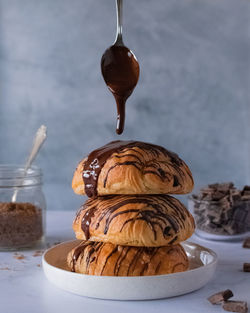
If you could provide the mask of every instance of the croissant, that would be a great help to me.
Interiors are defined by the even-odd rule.
[[[92,275],[115,276],[133,276],[156,275],[166,274],[184,271],[188,269],[188,259],[186,254],[181,245],[167,246],[154,248],[122,246],[110,243],[83,241],[68,254],[67,261],[69,268],[74,272]]]
[[[77,213],[73,223],[73,228],[77,239],[95,241],[109,242],[114,244],[123,245],[152,247],[163,246],[178,243],[185,240],[192,235],[195,226],[193,217],[187,210],[179,200],[167,195],[118,195],[114,196],[102,196],[95,198],[89,198]]]
[[[90,197],[99,195],[120,194],[184,194],[192,191],[194,183],[191,172],[185,162],[179,158],[177,154],[171,152],[160,146],[137,141],[114,141],[90,153],[89,156],[81,161],[75,171],[72,182],[72,187],[75,193],[82,195],[85,194]]]

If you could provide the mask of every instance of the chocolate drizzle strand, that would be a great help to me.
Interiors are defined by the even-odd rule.
[[[92,217],[93,217],[95,212],[95,208],[91,208],[93,209],[86,210],[86,214],[84,214],[83,218],[82,216],[81,227],[85,235],[87,241],[90,237],[90,234],[89,229]]]
[[[88,197],[94,197],[98,195],[97,188],[99,174],[107,160],[115,153],[114,157],[116,161],[114,165],[109,169],[104,180],[104,187],[105,189],[110,174],[115,167],[120,166],[133,166],[144,175],[149,174],[155,175],[163,181],[168,181],[174,178],[173,186],[177,187],[183,183],[180,179],[185,177],[185,173],[183,171],[182,166],[184,162],[178,157],[178,155],[160,146],[137,141],[113,141],[95,150],[89,154],[83,166],[83,173],[82,175],[85,187],[85,192]],[[171,166],[178,173],[179,179],[175,176],[173,177],[161,168],[165,163],[165,166]],[[155,159],[161,154],[167,157],[169,161],[164,161],[158,162]],[[144,152],[151,156],[151,161],[145,163],[145,157],[142,152]],[[127,161],[121,161],[124,156],[128,156],[133,160]],[[188,170],[187,173],[192,178]]]

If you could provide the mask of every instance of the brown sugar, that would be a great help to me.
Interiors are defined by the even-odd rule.
[[[0,246],[4,248],[13,247],[25,247],[29,246],[33,243],[37,242],[42,237],[43,233],[43,227],[42,214],[41,209],[30,203],[22,203],[0,202]]]

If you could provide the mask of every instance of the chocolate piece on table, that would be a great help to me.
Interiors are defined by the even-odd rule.
[[[221,291],[217,293],[212,295],[208,298],[207,299],[210,303],[215,304],[220,304],[225,301],[234,296],[233,295],[233,294],[231,290],[227,289],[228,290]]]
[[[244,313],[248,312],[247,303],[248,302],[242,301],[225,301],[222,306],[225,311],[235,312]]]
[[[250,248],[250,237],[248,237],[244,240],[243,244],[243,248]]]
[[[250,272],[250,263],[244,263],[243,266],[243,271],[246,272]]]

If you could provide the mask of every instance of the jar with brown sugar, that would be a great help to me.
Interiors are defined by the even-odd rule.
[[[0,165],[0,250],[13,250],[30,248],[35,247],[40,247],[44,240],[45,218],[46,201],[42,189],[42,172],[40,168],[33,166],[26,172],[22,166],[14,165]]]

